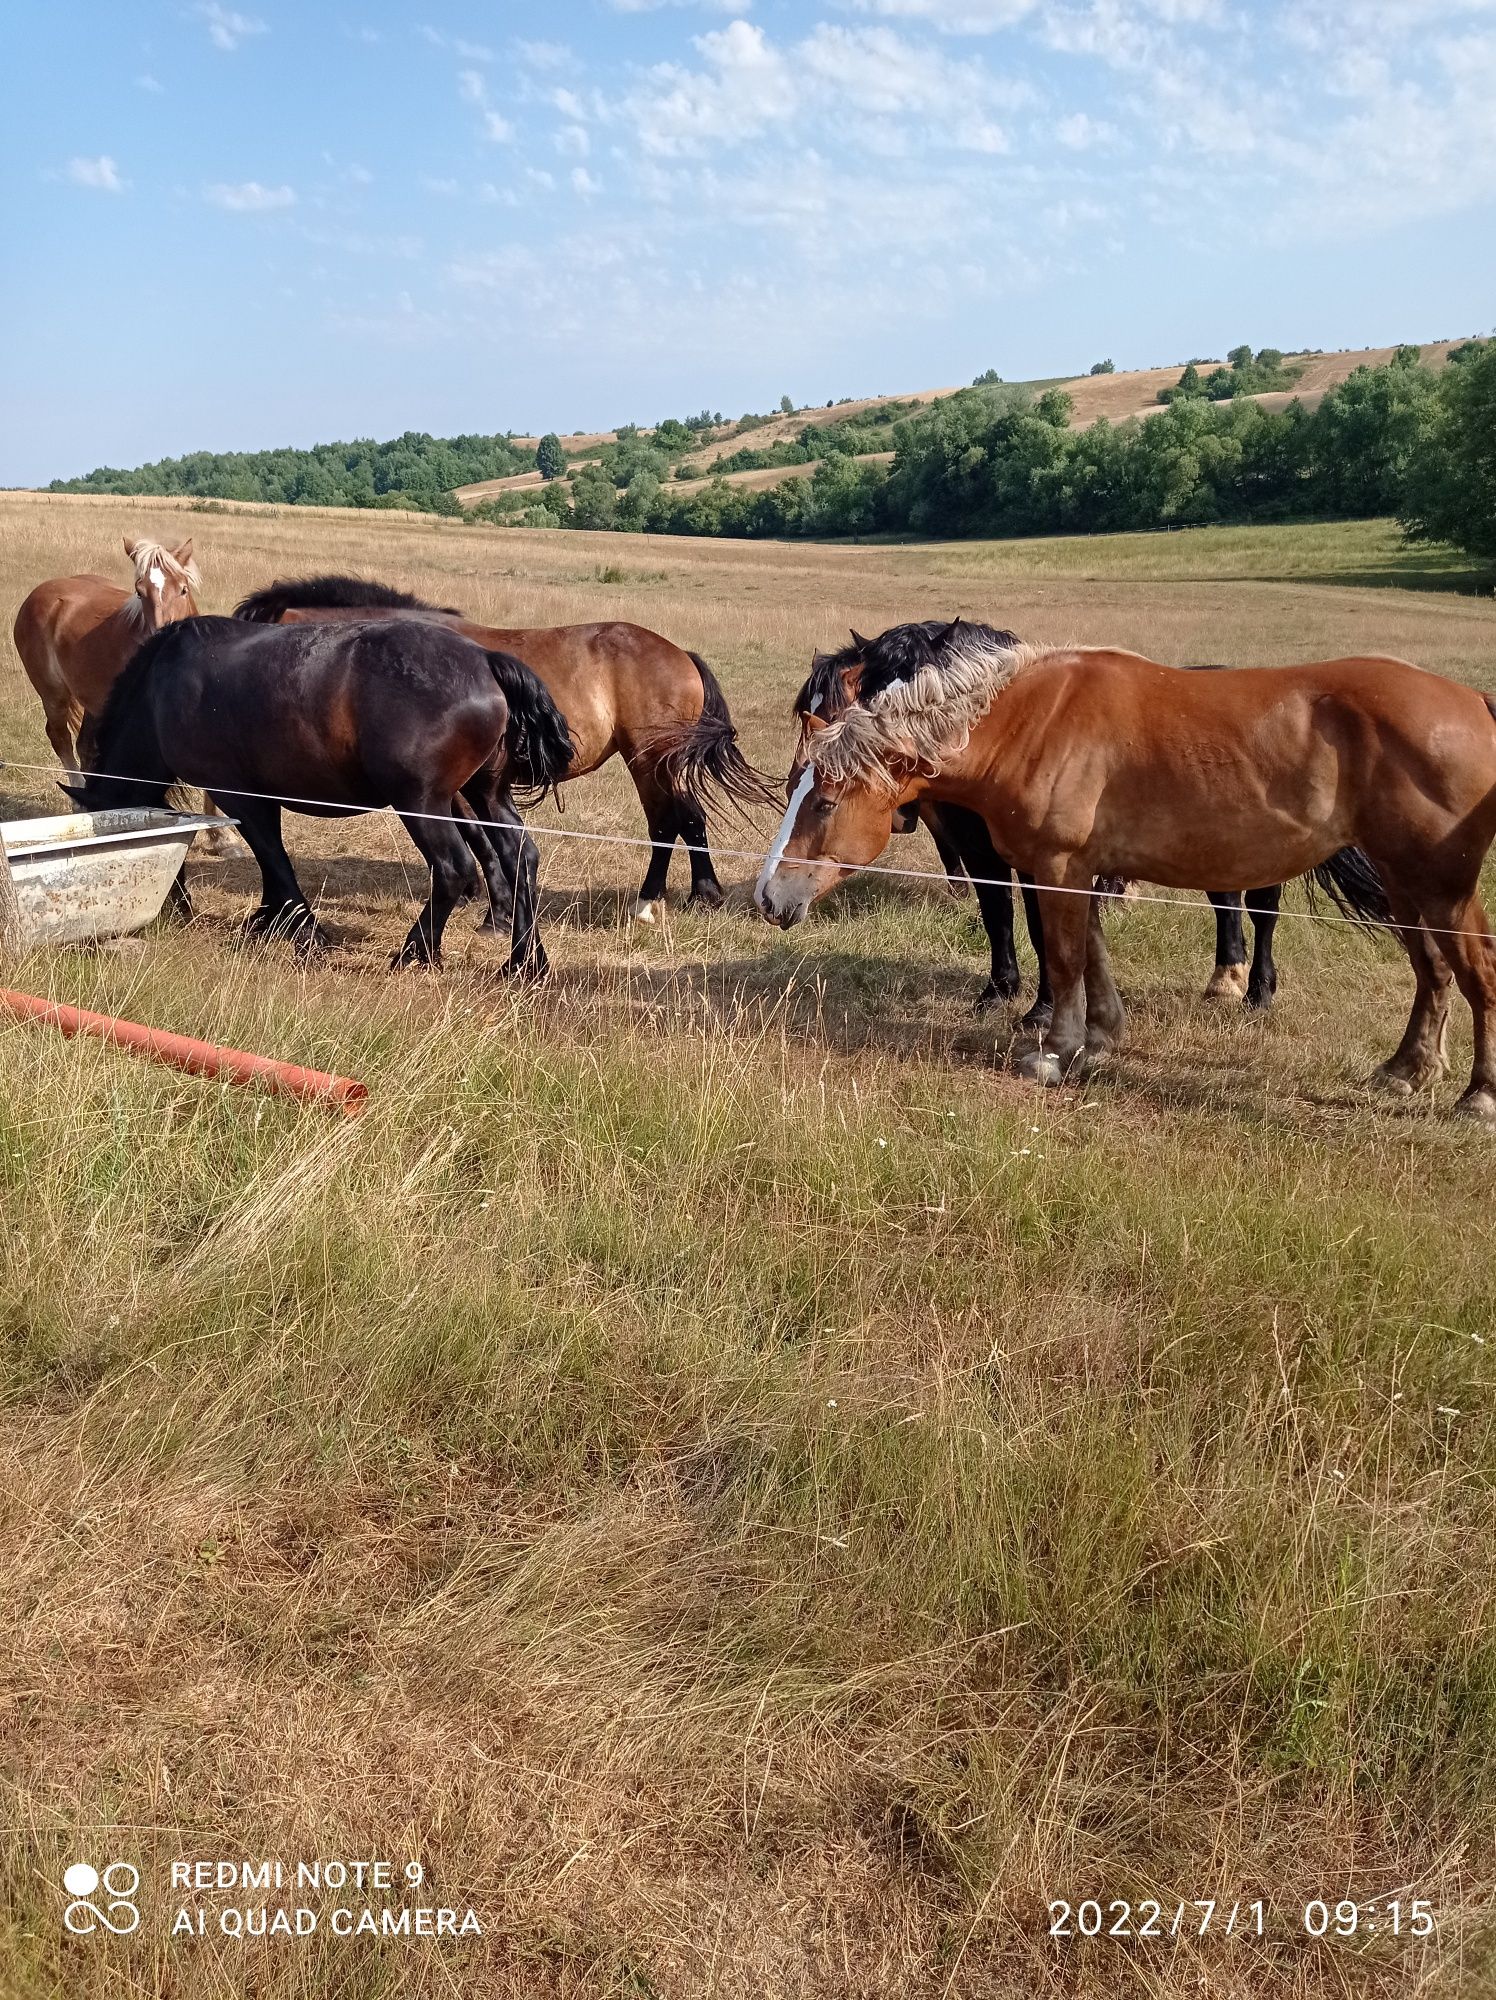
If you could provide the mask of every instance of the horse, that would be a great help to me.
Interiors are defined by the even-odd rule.
[[[66,772],[77,771],[81,755],[91,755],[94,729],[114,682],[143,640],[169,624],[198,614],[196,595],[202,584],[189,539],[174,551],[151,539],[125,537],[123,545],[134,569],[133,587],[127,590],[101,575],[87,574],[52,578],[36,586],[22,603],[13,626],[14,643],[24,669],[43,704],[48,740]],[[205,844],[215,855],[233,851],[235,843],[229,828],[214,828],[204,835]]]
[[[618,621],[547,628],[488,628],[406,592],[361,579],[334,575],[278,582],[243,599],[233,616],[257,623],[380,618],[396,613],[441,619],[483,647],[519,657],[539,676],[566,718],[576,749],[570,777],[590,775],[618,753],[627,765],[645,814],[653,852],[633,910],[635,921],[655,922],[664,906],[669,866],[677,838],[686,846],[692,874],[688,906],[718,908],[724,897],[707,845],[707,811],[717,800],[744,809],[779,801],[766,780],[745,760],[721,685],[702,657],[639,625]]]
[[[969,881],[975,893],[990,952],[990,976],[973,1004],[978,1016],[1017,996],[1021,982],[1015,946],[1011,863],[997,851],[983,817],[963,807],[926,798],[900,808],[893,819],[894,832],[911,833],[924,824],[954,889]],[[1205,891],[1215,916],[1215,963],[1203,996],[1208,1002],[1240,999],[1249,1010],[1266,1011],[1275,999],[1278,981],[1272,946],[1281,904],[1281,883],[1243,891]],[[852,631],[852,645],[833,653],[815,653],[810,674],[791,707],[802,733],[786,788],[792,791],[805,767],[808,717],[832,720],[847,706],[860,663],[873,644]],[[1038,970],[1037,998],[1019,1024],[1028,1030],[1048,1027],[1053,1003],[1038,902],[1031,878],[1021,871],[1017,875]],[[1353,877],[1359,895],[1375,899],[1377,886],[1363,859],[1352,851],[1331,857],[1321,882],[1338,906],[1349,907],[1342,883]],[[917,634],[932,642],[946,628],[941,620],[890,629],[881,643],[895,643],[892,633]],[[958,619],[960,629],[1013,645],[1020,643],[1012,633]],[[1253,948],[1249,967],[1243,923],[1244,914],[1253,920]],[[1198,664],[1182,671],[1227,672],[1219,663]],[[1385,907],[1377,900],[1377,916],[1385,918]]]
[[[431,870],[431,893],[392,965],[440,965],[442,932],[453,907],[476,889],[480,869],[492,899],[513,898],[512,951],[506,972],[538,978],[548,967],[536,924],[536,850],[512,801],[513,785],[550,790],[567,775],[573,750],[564,720],[543,685],[520,661],[431,622],[391,619],[369,624],[262,628],[224,617],[198,617],[171,625],[147,640],[115,683],[98,724],[98,767],[70,791],[86,809],[163,804],[175,781],[201,786],[239,824],[260,868],[264,894],[247,927],[251,935],[289,935],[304,953],[330,945],[299,884],[281,837],[281,807],[328,818],[393,806]],[[507,858],[502,867],[487,829],[500,829]]]
[[[1416,988],[1405,1034],[1373,1080],[1402,1095],[1429,1086],[1443,1073],[1452,981],[1474,1017],[1474,1064],[1457,1112],[1496,1125],[1496,945],[1479,893],[1479,871],[1496,833],[1496,700],[1398,659],[1365,656],[1197,677],[1117,648],[1044,648],[954,624],[933,635],[886,634],[861,657],[847,706],[836,720],[808,717],[808,765],[755,892],[762,913],[786,927],[801,920],[816,897],[883,851],[898,806],[928,797],[978,812],[1036,885],[1055,996],[1050,1032],[1020,1060],[1021,1073],[1047,1085],[1084,1073],[1117,1046],[1125,1023],[1102,932],[1095,878],[1112,873],[1178,888],[1240,887],[1308,872],[1353,844],[1379,875],[1393,932],[1407,950]]]

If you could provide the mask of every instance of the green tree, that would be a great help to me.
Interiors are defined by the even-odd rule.
[[[1108,358],[1092,364],[1089,373],[1094,376],[1111,374],[1115,372],[1115,366],[1112,359]]]
[[[1406,469],[1401,519],[1412,540],[1447,542],[1478,558],[1496,561],[1496,342],[1487,342],[1477,353],[1463,355],[1459,364],[1442,371],[1427,413],[1428,420],[1410,453]]]
[[[781,412],[787,415],[793,415],[796,407],[792,398],[789,394],[785,394],[780,398],[779,408]]]
[[[566,457],[558,435],[552,432],[541,437],[536,449],[536,463],[543,479],[548,481],[561,477],[566,470]]]

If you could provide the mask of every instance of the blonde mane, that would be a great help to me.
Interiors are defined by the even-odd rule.
[[[965,747],[976,724],[986,715],[996,697],[1037,660],[1052,656],[1057,648],[1003,640],[973,628],[957,632],[938,662],[925,665],[909,678],[892,682],[864,703],[855,700],[832,724],[812,736],[807,755],[819,774],[832,782],[854,782],[887,792],[899,791],[902,780],[889,767],[894,760],[933,773]]]
[[[194,560],[183,564],[159,542],[148,540],[136,540],[133,553],[134,576],[136,584],[154,565],[170,576],[186,582],[194,597],[201,586],[201,575]],[[136,589],[132,589],[120,613],[132,624],[143,623],[146,611],[145,602]]]

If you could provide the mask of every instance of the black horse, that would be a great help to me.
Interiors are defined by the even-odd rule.
[[[264,898],[249,920],[250,932],[291,935],[304,951],[329,944],[301,889],[281,837],[281,808],[329,817],[393,806],[431,869],[431,893],[393,964],[439,964],[442,931],[454,907],[485,880],[494,908],[513,909],[509,971],[539,977],[548,966],[536,925],[536,849],[513,802],[513,786],[545,791],[566,776],[573,751],[569,732],[550,695],[529,668],[507,654],[485,650],[441,624],[405,618],[369,623],[257,627],[223,617],[197,617],[166,627],[142,646],[115,684],[102,713],[81,784],[66,788],[89,810],[162,804],[175,781],[200,787],[238,824],[261,870]]]
[[[1012,888],[1016,877],[1022,896],[1028,933],[1038,965],[1038,991],[1021,1026],[1041,1030],[1049,1024],[1052,1004],[1041,918],[1032,882],[996,850],[986,820],[969,808],[927,801],[907,806],[893,818],[895,832],[910,833],[925,824],[953,886],[971,883],[990,948],[990,975],[974,1004],[979,1014],[1018,996],[1022,983],[1016,950]],[[1248,1009],[1270,1009],[1279,984],[1272,946],[1282,897],[1282,884],[1249,891],[1206,892],[1216,920],[1215,966],[1204,996],[1212,1000],[1241,996]],[[1343,849],[1311,876],[1343,912],[1360,920],[1387,922],[1391,914],[1371,862],[1356,849]],[[832,720],[846,704],[845,673],[860,666],[871,642],[852,632],[852,645],[829,654],[817,653],[791,711],[799,721],[812,714]],[[880,649],[896,636],[918,651],[968,625],[988,640],[1017,646],[1014,633],[959,620],[912,623],[881,636]],[[1248,971],[1243,914],[1253,919],[1253,950]],[[1202,663],[1183,671],[1229,671],[1221,663]],[[1105,885],[1120,894],[1122,883]]]

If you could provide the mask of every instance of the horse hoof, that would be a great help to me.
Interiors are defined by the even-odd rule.
[[[973,1003],[972,1012],[980,1017],[989,1013],[1001,1005],[1006,998],[1011,997],[1004,994],[990,982],[979,993]]]
[[[1020,1020],[1019,1027],[1022,1031],[1040,1034],[1047,1033],[1052,1023],[1052,1005],[1036,1003]]]
[[[1040,1049],[1028,1053],[1018,1061],[1018,1074],[1027,1080],[1049,1087],[1056,1087],[1063,1083],[1066,1071],[1058,1056],[1051,1051]]]
[[[207,858],[217,860],[227,859],[249,851],[246,841],[230,828],[211,829],[201,835],[198,852]]]
[[[1458,1100],[1453,1108],[1454,1115],[1491,1127],[1496,1127],[1496,1090],[1489,1086],[1481,1086],[1470,1089]]]
[[[1216,966],[1201,998],[1208,1002],[1242,1000],[1247,994],[1249,977],[1247,966],[1239,965]]]
[[[642,897],[636,902],[632,914],[632,921],[652,925],[657,922],[664,907],[663,899],[645,901]]]
[[[713,883],[693,889],[687,900],[686,908],[714,910],[722,908],[724,901],[724,895],[720,885]]]
[[[407,946],[402,948],[393,955],[390,961],[390,970],[417,969],[421,970],[440,969],[442,964],[440,954],[428,954],[423,951]]]
[[[1382,1065],[1372,1073],[1368,1081],[1368,1086],[1394,1096],[1407,1097],[1414,1093],[1416,1086],[1413,1080],[1403,1073],[1392,1069],[1389,1065]]]

